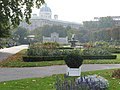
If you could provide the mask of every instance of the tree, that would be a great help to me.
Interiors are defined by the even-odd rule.
[[[5,38],[11,35],[10,34],[10,33],[8,29],[1,29],[0,27],[0,38]]]
[[[99,22],[97,21],[85,21],[84,20],[83,25],[86,29],[91,29],[100,27],[99,26]]]
[[[46,2],[43,0],[0,0],[0,31],[2,34],[1,33],[0,37],[7,36],[3,34],[6,33],[4,34],[9,34],[5,32],[9,32],[9,29],[12,28],[13,28],[19,25],[22,20],[25,19],[25,21],[29,24],[30,22],[29,21],[30,17],[31,19],[32,7],[36,6],[38,9],[41,5],[42,4]]]
[[[101,17],[99,20],[99,27],[102,28],[110,28],[114,26],[115,26],[115,22],[112,17],[108,16],[106,17]]]
[[[25,38],[27,38],[28,32],[27,33],[28,30],[26,28],[18,27],[16,31],[15,31],[13,35],[14,37],[12,38],[14,38],[16,42],[18,42],[22,44],[25,42]]]
[[[55,32],[59,33],[60,38],[61,37],[63,37],[67,36],[66,29],[62,26],[58,25],[48,26],[50,25],[46,25],[42,28],[42,32],[41,32],[43,36],[50,36],[51,34],[51,33]]]
[[[120,40],[120,27],[118,26],[119,27],[114,27],[111,31],[111,38],[114,40]]]

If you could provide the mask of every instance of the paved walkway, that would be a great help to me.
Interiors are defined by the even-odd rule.
[[[14,80],[28,78],[39,77],[43,77],[50,76],[54,74],[65,74],[66,72],[67,66],[65,65],[58,65],[54,66],[50,66],[42,67],[37,67],[21,68],[0,68],[0,82],[5,81]],[[120,64],[86,64],[82,65],[82,72],[87,71],[101,70],[105,69],[120,68]]]
[[[0,49],[0,61],[4,60],[5,59],[14,54],[15,54],[23,49],[29,48],[28,47],[28,45],[19,45],[21,46],[16,46],[8,48]]]

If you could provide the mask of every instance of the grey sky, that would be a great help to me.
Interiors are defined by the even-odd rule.
[[[51,9],[53,14],[52,17],[55,13],[56,14],[59,16],[59,20],[70,21],[77,22],[81,22],[87,20],[93,20],[94,17],[107,16],[120,16],[120,0],[45,0],[49,8],[50,7]],[[35,9],[34,9],[33,13],[37,13],[38,15],[39,11],[40,10]]]

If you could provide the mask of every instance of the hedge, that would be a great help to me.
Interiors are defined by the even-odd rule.
[[[51,56],[23,56],[23,61],[28,62],[33,62],[46,61],[51,61],[60,60],[64,60],[64,56],[58,56],[60,57],[56,56],[57,57]],[[112,55],[108,56],[80,56],[84,59],[94,60],[97,59],[115,59],[118,57],[115,55]]]
[[[63,60],[64,57],[62,56],[57,57],[59,56],[55,57],[51,56],[23,56],[23,61],[28,62],[32,62],[45,61],[52,61],[59,60]]]
[[[116,59],[117,57],[117,55],[110,55],[108,56],[82,56],[83,59],[91,59],[89,60],[98,59]]]
[[[58,47],[60,48],[56,48],[59,49],[75,49],[72,47]]]
[[[120,50],[115,50],[117,51],[110,51],[113,53],[120,53]]]

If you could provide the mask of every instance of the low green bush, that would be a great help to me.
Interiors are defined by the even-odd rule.
[[[75,49],[72,47],[60,47],[57,49]]]
[[[92,56],[104,56],[111,55],[111,54],[108,50],[101,48],[88,48],[83,50],[83,55]]]
[[[53,61],[60,60],[64,60],[65,56],[65,55],[61,56],[23,56],[23,61],[28,62],[32,62],[45,61]],[[117,56],[116,55],[106,56],[82,56],[81,54],[81,58],[84,59],[91,60],[95,60],[100,59],[98,60],[106,59],[110,59],[108,60],[115,59],[116,59]]]
[[[109,48],[108,51],[110,51],[112,53],[120,53],[120,48]]]
[[[76,50],[75,50],[71,52],[70,52],[65,55],[64,60],[68,67],[73,68],[78,68],[82,65],[83,59],[80,54],[80,51]]]
[[[55,60],[59,61],[57,60],[63,60],[64,57],[62,56],[24,56],[23,59],[23,61],[28,62],[33,62],[46,61],[57,61]]]
[[[111,54],[108,50],[109,49],[99,48],[86,48],[82,50],[80,49],[74,49],[70,47],[60,47],[60,45],[56,43],[52,43],[48,42],[49,43],[35,43],[30,45],[28,50],[27,51],[27,56],[23,58],[25,62],[26,61],[44,61],[55,60],[53,59],[57,60],[58,59],[63,60],[63,57],[67,55],[69,55],[69,53],[74,52],[74,51],[78,53],[83,59],[116,59],[116,56]],[[61,58],[58,58],[59,57]],[[32,60],[33,59],[35,60]]]
[[[115,59],[118,57],[116,55],[112,55],[112,53],[108,50],[104,48],[87,48],[83,50],[82,55],[83,59]]]
[[[117,57],[117,55],[106,55],[102,56],[104,55],[95,56],[83,55],[82,58],[85,59],[94,60],[94,59],[98,60],[96,59],[102,59],[100,60],[105,59],[116,59]]]
[[[37,48],[33,49],[35,48],[32,49],[31,47],[29,50],[28,48],[27,55],[30,56],[56,56],[61,55],[61,51],[56,49],[51,49]]]
[[[66,47],[68,48],[64,47],[66,48],[62,47],[58,47],[60,46],[56,43],[51,43],[47,42],[49,43],[35,43],[30,45],[28,50],[27,51],[27,56],[39,56],[44,57],[42,56],[56,57],[60,57],[67,54],[69,51],[73,50],[73,48],[68,47],[70,48]]]

